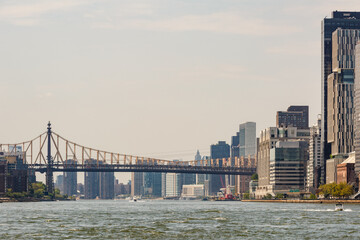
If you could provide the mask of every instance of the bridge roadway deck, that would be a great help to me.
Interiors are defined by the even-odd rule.
[[[102,165],[103,164],[95,165],[79,165],[81,164],[73,165],[55,164],[50,168],[54,172],[156,172],[179,173],[187,173],[210,174],[216,174],[239,175],[251,175],[256,172],[256,168],[240,167],[225,167],[203,166],[192,166],[170,165],[126,165],[122,164]],[[38,172],[45,173],[47,170],[47,164],[33,164],[28,167]]]

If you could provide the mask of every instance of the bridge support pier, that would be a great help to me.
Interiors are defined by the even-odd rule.
[[[54,197],[54,190],[53,173],[53,169],[52,171],[53,165],[53,160],[51,154],[51,124],[50,122],[48,123],[47,134],[48,146],[47,159],[47,163],[46,180],[47,192],[48,194],[52,194]]]

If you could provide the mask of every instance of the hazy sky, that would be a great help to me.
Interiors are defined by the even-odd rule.
[[[320,21],[334,10],[360,11],[360,0],[339,1],[323,0],[294,1],[214,0],[142,0],[84,0],[4,1],[0,3],[0,80],[1,122],[0,143],[11,143],[31,139],[46,130],[47,121],[51,120],[54,131],[71,140],[87,146],[115,152],[161,158],[190,160],[199,148],[201,154],[209,154],[210,145],[222,140],[229,141],[243,121],[256,121],[258,131],[275,125],[276,110],[285,110],[290,105],[310,105],[310,124],[315,123],[316,117],[320,112],[321,97],[320,58]],[[125,182],[129,174],[117,175]]]

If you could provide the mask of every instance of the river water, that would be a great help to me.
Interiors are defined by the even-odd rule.
[[[14,203],[0,203],[0,239],[360,239],[360,205],[344,205],[345,212],[335,212],[333,204],[302,204],[280,203],[213,202],[199,201],[156,201],[134,202],[110,200],[106,201],[101,200],[58,202]]]

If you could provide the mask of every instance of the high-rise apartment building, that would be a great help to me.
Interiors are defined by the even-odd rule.
[[[360,120],[359,116],[360,110],[360,42],[357,43],[355,53],[356,51],[355,58],[355,88],[354,86],[355,92],[355,101],[354,99],[355,105],[355,111],[356,117],[354,117],[355,131],[354,143],[355,147],[355,171],[358,177],[359,177],[360,173]]]
[[[331,145],[331,155],[348,154],[354,150],[353,137],[354,139],[354,106],[353,102],[354,88],[354,69],[344,69],[338,68],[328,76],[328,113],[327,117],[328,121],[328,133],[327,140]]]
[[[114,191],[115,187],[114,185],[115,181],[114,172],[100,172],[99,179],[99,185],[100,183],[99,190],[99,195],[101,199],[113,199],[115,194]]]
[[[176,173],[167,173],[166,176],[166,194],[165,196],[170,198],[175,197],[180,197],[182,188],[182,174]]]
[[[63,174],[63,193],[69,195],[67,196],[72,196],[77,194],[77,172],[68,172],[64,171]],[[76,161],[71,159],[67,159],[69,160],[65,160],[65,163],[64,168],[70,168],[75,166],[76,165]]]
[[[162,178],[161,173],[151,172],[147,172],[143,173],[144,180],[143,178],[144,191],[144,195],[152,196],[157,197],[161,197],[162,185],[161,187],[162,182]]]
[[[143,195],[143,174],[145,173],[139,172],[132,172],[131,175],[131,196],[139,196]]]
[[[311,191],[319,187],[319,185],[325,184],[325,171],[324,162],[321,158],[321,118],[322,117],[318,116],[317,124],[310,128],[310,132],[309,153],[309,160],[307,164],[307,179],[306,183],[307,185],[307,189]]]
[[[360,37],[360,29],[347,29],[337,28],[332,34],[332,71],[335,72],[339,69],[355,69],[355,47]]]
[[[84,198],[87,199],[94,199],[101,196],[99,196],[100,194],[99,189],[100,187],[99,182],[100,184],[99,172],[85,172],[84,175]],[[93,159],[87,159],[89,160],[85,160],[85,165],[93,165],[97,164],[97,160]]]
[[[322,128],[323,132],[321,136],[322,148],[322,160],[324,161],[330,157],[331,149],[331,145],[327,143],[328,118],[327,120],[328,112],[328,75],[332,73],[333,68],[332,59],[333,61],[332,52],[332,35],[335,30],[339,28],[344,29],[360,29],[360,12],[350,12],[336,11],[332,13],[332,18],[326,18],[322,21],[321,28],[321,61],[322,65],[321,70],[321,107],[322,111],[321,115],[323,116],[321,130]]]
[[[289,107],[288,107],[287,111],[278,111],[276,117],[276,126],[279,127],[287,127],[289,126],[296,127],[299,129],[306,129],[310,126],[308,125],[309,113],[309,107],[307,106],[291,106]]]

